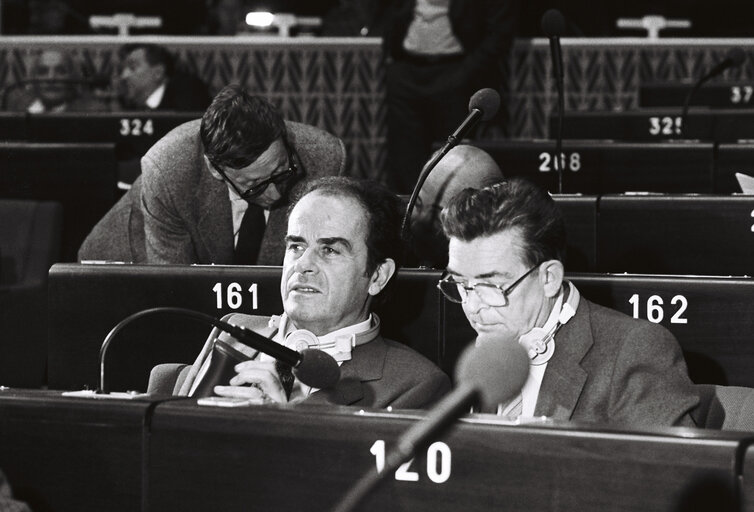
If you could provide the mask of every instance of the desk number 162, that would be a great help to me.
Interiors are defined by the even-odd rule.
[[[434,483],[444,483],[449,479],[451,472],[451,452],[449,446],[442,442],[436,442],[428,446],[426,460],[426,469],[427,477]],[[410,469],[413,459],[401,465],[395,472],[395,480],[402,481],[415,482],[419,481],[419,473]],[[376,440],[371,447],[370,451],[375,457],[376,469],[380,472],[384,471],[385,461],[385,440]]]

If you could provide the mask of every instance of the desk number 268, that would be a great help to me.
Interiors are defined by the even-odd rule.
[[[427,477],[434,483],[443,483],[447,481],[451,474],[451,451],[447,444],[440,442],[436,442],[428,446],[426,460],[426,469]],[[415,482],[419,481],[419,473],[410,469],[413,459],[401,465],[395,472],[395,479],[399,481]],[[385,464],[385,440],[376,440],[369,450],[375,457],[376,465],[378,472],[383,472]]]

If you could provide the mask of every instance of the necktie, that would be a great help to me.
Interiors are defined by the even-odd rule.
[[[235,250],[233,263],[239,265],[252,265],[256,264],[258,255],[265,229],[265,222],[264,211],[262,207],[250,202],[242,220],[238,235],[238,239]]]

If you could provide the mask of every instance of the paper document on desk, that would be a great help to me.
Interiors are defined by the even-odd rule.
[[[754,194],[754,176],[750,176],[742,173],[735,173],[735,176],[744,194]]]

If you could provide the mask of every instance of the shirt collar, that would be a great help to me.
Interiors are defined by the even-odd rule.
[[[158,108],[163,99],[166,87],[166,82],[163,82],[159,87],[152,92],[145,102],[147,107],[154,109]]]

